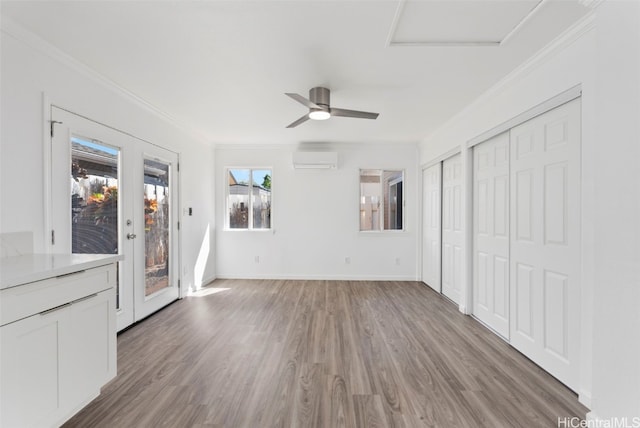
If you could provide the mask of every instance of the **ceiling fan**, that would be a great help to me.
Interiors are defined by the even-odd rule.
[[[375,113],[360,111],[335,108],[330,107],[330,90],[323,87],[315,87],[309,90],[309,100],[298,94],[290,93],[285,94],[300,103],[309,108],[309,112],[286,127],[293,128],[301,124],[309,119],[316,120],[325,120],[333,116],[370,119],[376,119],[379,114]]]

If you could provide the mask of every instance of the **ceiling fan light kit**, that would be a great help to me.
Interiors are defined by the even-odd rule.
[[[331,115],[328,111],[324,110],[316,109],[312,109],[309,114],[309,119],[316,120],[324,120],[328,119],[332,116]]]
[[[298,94],[290,93],[285,94],[300,103],[309,108],[309,112],[286,127],[293,128],[310,119],[315,120],[324,120],[328,119],[332,116],[338,116],[355,118],[376,119],[379,114],[375,113],[360,111],[335,108],[330,108],[330,89],[322,87],[314,87],[309,92],[309,99],[305,98]]]

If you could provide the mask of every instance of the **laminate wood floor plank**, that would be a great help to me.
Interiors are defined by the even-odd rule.
[[[189,297],[175,303],[118,336],[118,376],[103,388],[102,394],[69,421],[64,427],[136,428],[141,427],[346,427],[556,427],[558,417],[585,417],[586,409],[578,403],[576,395],[472,318],[461,314],[455,305],[419,282],[253,280],[217,280],[206,289],[212,293]]]

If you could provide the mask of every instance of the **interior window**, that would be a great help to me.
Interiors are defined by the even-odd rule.
[[[361,169],[360,174],[360,231],[403,230],[403,210],[404,204],[403,193],[403,182],[404,172],[399,170]]]

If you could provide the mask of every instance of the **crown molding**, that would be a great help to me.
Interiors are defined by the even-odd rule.
[[[94,82],[115,93],[138,107],[184,132],[200,142],[210,145],[209,139],[200,132],[139,96],[118,84],[109,78],[63,51],[15,22],[3,14],[0,18],[0,31],[4,34],[13,38],[27,46],[90,79]]]
[[[436,130],[422,139],[421,144],[429,141],[435,138],[441,130],[447,128],[453,124],[486,101],[507,89],[509,85],[525,76],[554,57],[560,52],[566,49],[576,41],[595,28],[595,12],[592,10],[586,15],[566,30],[556,38],[528,59],[521,64],[460,111],[444,123]],[[601,3],[602,0],[583,0]]]

